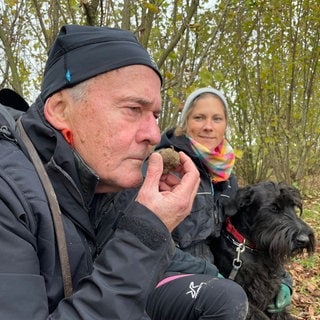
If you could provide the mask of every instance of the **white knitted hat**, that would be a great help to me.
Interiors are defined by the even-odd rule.
[[[196,90],[190,94],[187,98],[181,114],[181,123],[184,123],[187,112],[190,107],[195,99],[200,95],[204,93],[211,93],[215,95],[220,98],[224,105],[227,116],[228,114],[228,105],[225,97],[219,90],[209,87],[204,87],[206,88],[201,88]]]

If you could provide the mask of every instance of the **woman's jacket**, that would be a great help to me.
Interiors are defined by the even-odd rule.
[[[160,144],[156,148],[156,150],[163,148],[173,147],[177,151],[182,151],[192,158],[200,173],[201,182],[193,205],[191,213],[172,233],[173,238],[177,246],[186,251],[196,256],[205,258],[209,261],[213,263],[213,256],[210,249],[210,243],[215,237],[219,237],[222,225],[225,220],[225,214],[223,208],[223,201],[227,200],[237,192],[237,181],[233,173],[228,180],[213,185],[207,170],[203,164],[193,151],[190,145],[189,139],[184,136],[176,136],[173,128],[163,133]]]

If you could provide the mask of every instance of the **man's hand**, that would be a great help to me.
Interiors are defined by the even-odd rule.
[[[198,189],[200,181],[198,170],[190,158],[182,152],[179,152],[180,158],[180,165],[177,171],[178,175],[177,176],[170,174],[163,174],[163,164],[161,155],[157,153],[151,154],[148,160],[148,167],[144,181],[137,196],[136,201],[147,207],[150,210],[161,219],[170,232],[182,221],[190,214],[193,201]]]
[[[282,312],[285,308],[291,304],[291,292],[290,288],[286,285],[285,284],[281,284],[280,289],[277,296],[276,297],[274,303],[269,305],[267,311],[270,313],[275,313]]]

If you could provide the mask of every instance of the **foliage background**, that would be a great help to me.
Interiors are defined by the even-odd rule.
[[[134,32],[140,41],[153,55],[164,77],[162,93],[163,109],[159,122],[161,130],[176,125],[185,98],[194,89],[201,86],[213,86],[223,91],[227,98],[232,122],[230,139],[238,157],[235,170],[242,184],[253,183],[267,179],[282,180],[295,184],[306,193],[316,193],[313,180],[318,178],[320,163],[320,143],[319,72],[320,8],[318,0],[228,0],[224,1],[206,0],[161,0],[139,1],[79,0],[44,1],[40,0],[0,0],[1,27],[0,32],[0,88],[7,87],[12,88],[24,96],[31,103],[39,92],[41,77],[47,52],[62,24],[79,24],[102,25],[129,29]]]

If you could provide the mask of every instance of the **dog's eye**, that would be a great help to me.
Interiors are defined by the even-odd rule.
[[[271,211],[274,213],[278,213],[279,212],[279,208],[275,205],[274,204],[271,208]]]

